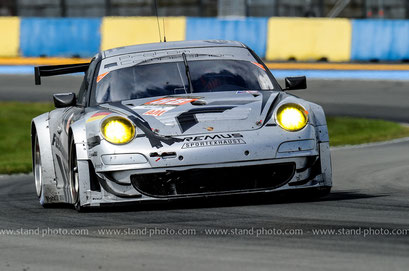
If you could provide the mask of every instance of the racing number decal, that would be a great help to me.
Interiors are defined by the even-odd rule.
[[[153,109],[148,111],[142,114],[145,115],[153,116],[157,117],[162,115],[168,111],[172,109],[173,108],[168,108],[164,109]]]
[[[145,103],[144,105],[162,105],[177,106],[186,104],[199,99],[195,98],[171,98],[167,97],[169,98],[162,98]]]
[[[163,97],[165,98],[161,98],[148,102],[147,102],[140,106],[142,106],[149,110],[146,112],[142,114],[157,117],[161,116],[167,112],[177,107],[178,106],[186,104],[197,100],[201,98],[202,97]]]

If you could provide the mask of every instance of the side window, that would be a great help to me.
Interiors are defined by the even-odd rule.
[[[81,85],[78,95],[77,100],[77,104],[83,106],[87,105],[86,104],[86,77],[85,75]]]
[[[89,88],[91,85],[91,84],[93,77],[94,73],[97,63],[98,62],[94,60],[96,59],[93,59],[89,67],[87,72],[86,73],[85,78],[86,76],[86,88],[89,89]]]
[[[85,75],[83,80],[78,94],[77,103],[80,105],[85,106],[86,104],[87,99],[90,87],[91,87],[92,83],[93,76],[97,62],[94,57],[94,59],[92,59],[89,67]]]

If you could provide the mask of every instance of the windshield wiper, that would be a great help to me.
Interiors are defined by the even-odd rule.
[[[186,74],[188,80],[190,93],[193,93],[194,92],[191,78],[189,67],[187,60],[186,55],[185,53],[182,53],[182,55],[184,62]]]

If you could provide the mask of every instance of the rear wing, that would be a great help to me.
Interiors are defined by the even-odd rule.
[[[34,67],[35,84],[37,85],[41,85],[41,77],[60,75],[81,72],[85,72],[87,71],[90,64],[91,63],[80,63],[78,64],[54,65],[48,66],[38,66]]]

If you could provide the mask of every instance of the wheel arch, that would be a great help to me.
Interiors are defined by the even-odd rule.
[[[34,151],[35,137],[37,136],[40,149],[41,161],[41,186],[42,192],[39,199],[41,204],[45,207],[49,204],[54,203],[64,202],[65,200],[64,196],[59,190],[56,184],[56,178],[53,155],[52,152],[52,143],[50,134],[49,121],[49,113],[45,113],[33,119],[31,123],[31,143],[33,171],[34,169]]]
[[[311,102],[308,102],[311,111],[310,114],[312,115],[314,123],[314,125],[319,126],[325,126],[327,125],[326,116],[322,106],[319,105]]]
[[[309,102],[312,118],[313,124],[316,130],[316,135],[318,142],[321,167],[324,185],[327,187],[332,187],[332,169],[331,154],[329,142],[329,136],[326,118],[326,116],[322,106],[311,102]]]
[[[72,139],[74,144],[76,153],[77,164],[80,181],[79,186],[80,186],[79,193],[79,202],[75,203],[71,197],[71,202],[77,210],[80,210],[83,205],[88,205],[90,198],[88,194],[91,188],[91,171],[90,164],[91,162],[88,155],[88,148],[86,136],[86,124],[84,120],[79,120],[71,125],[68,136],[69,144],[69,148],[71,148]]]
[[[89,160],[88,153],[86,135],[86,124],[84,120],[79,120],[71,125],[69,131],[69,135],[68,139],[70,143],[72,139],[74,139],[74,143],[76,147],[76,150],[77,160]]]
[[[43,161],[42,166],[42,175],[44,179],[43,184],[51,184],[55,186],[55,177],[56,179],[55,173],[54,164],[51,145],[52,145],[50,134],[49,125],[49,113],[45,113],[33,119],[31,125],[31,140],[32,146],[31,144],[32,156],[32,163],[34,163],[34,144],[35,136],[39,137],[38,138],[38,142],[40,146],[40,153]]]

